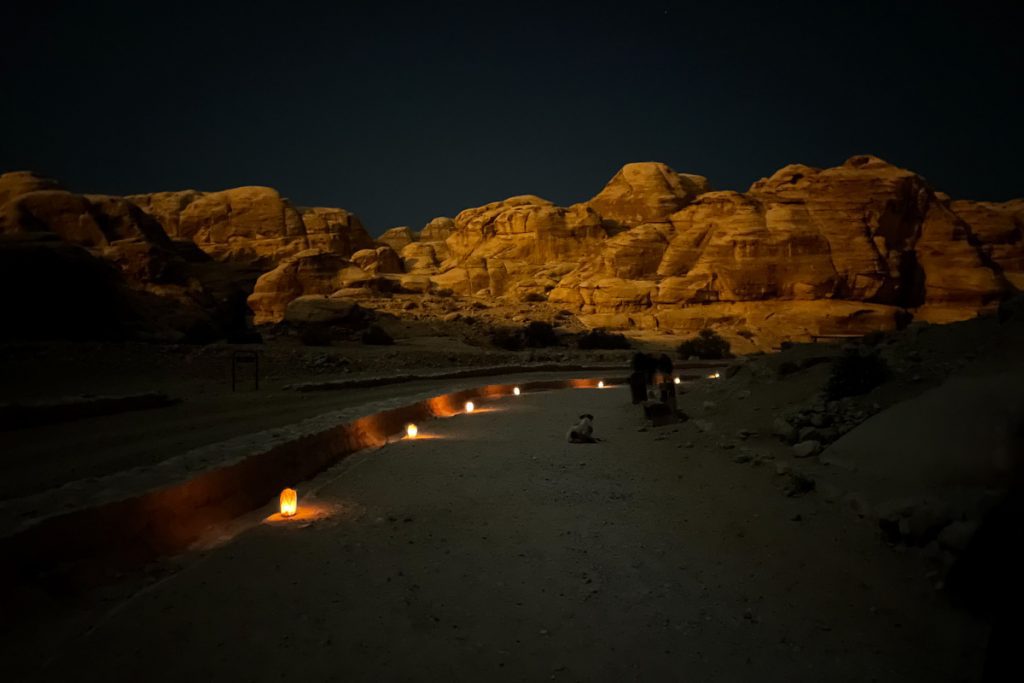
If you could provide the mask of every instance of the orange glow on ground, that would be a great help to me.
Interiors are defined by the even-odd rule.
[[[504,409],[496,407],[482,407],[478,406],[474,408],[472,414],[474,415],[484,413],[492,413],[503,412]]]
[[[401,441],[409,441],[432,440],[446,438],[439,434],[433,433],[425,432],[421,430],[415,438],[410,438],[407,436],[402,437]]]
[[[295,514],[287,517],[282,516],[280,512],[272,514],[264,519],[264,523],[275,525],[284,525],[296,523],[308,522],[328,518],[333,516],[340,510],[339,506],[313,501],[315,502],[303,502],[298,508]]]

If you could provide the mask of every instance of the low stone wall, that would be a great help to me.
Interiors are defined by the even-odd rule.
[[[205,447],[147,470],[121,473],[76,489],[73,485],[17,501],[19,509],[6,509],[0,524],[0,557],[4,558],[1,579],[10,591],[23,582],[79,586],[101,583],[115,573],[184,550],[215,526],[270,503],[283,488],[310,478],[357,450],[381,445],[404,430],[405,424],[458,414],[467,400],[479,401],[510,395],[515,385],[524,391],[596,387],[598,378],[527,381],[519,384],[493,384],[432,396],[361,415],[347,410],[320,416],[283,429],[272,430]]]
[[[450,370],[431,373],[409,373],[403,374],[313,381],[286,385],[286,389],[304,392],[337,390],[381,386],[392,384],[428,380],[457,379],[536,372],[580,372],[607,371],[612,372],[621,370],[621,365],[595,365],[556,363],[531,363],[525,364],[486,366],[456,370]]]

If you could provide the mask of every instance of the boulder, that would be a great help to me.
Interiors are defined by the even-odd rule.
[[[780,417],[773,419],[772,428],[772,433],[785,442],[792,443],[796,441],[798,437],[797,429],[786,420]]]
[[[254,324],[279,323],[284,317],[288,303],[301,296],[313,294],[328,295],[362,279],[370,276],[346,258],[337,254],[315,250],[307,250],[285,260],[272,270],[261,276],[256,282],[253,294],[248,297],[248,304],[254,314]]]
[[[352,254],[351,260],[367,273],[374,274],[400,273],[404,272],[401,257],[389,246],[384,245],[373,249],[363,249]]]
[[[356,327],[361,325],[370,317],[369,312],[359,306],[357,302],[352,299],[319,295],[303,295],[289,302],[286,306],[283,318],[285,322],[295,326],[314,324],[325,325],[342,325]]]
[[[300,209],[302,219],[309,247],[339,254],[343,256],[350,256],[357,251],[376,247],[374,241],[355,214],[340,208],[313,207]]]
[[[420,242],[413,242],[403,248],[400,255],[404,271],[410,273],[432,274],[437,272],[440,261],[434,245],[438,243]]]
[[[384,232],[376,241],[378,245],[389,246],[396,252],[400,253],[404,247],[418,239],[416,235],[409,227],[399,226],[390,229]]]
[[[807,440],[796,443],[791,447],[796,458],[804,458],[811,457],[818,454],[821,450],[821,442],[814,440]]]
[[[451,218],[447,217],[436,217],[427,223],[418,235],[418,240],[424,242],[444,242],[456,229],[455,221]]]

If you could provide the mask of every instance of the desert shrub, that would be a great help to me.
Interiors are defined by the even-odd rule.
[[[527,347],[536,348],[555,346],[559,344],[558,339],[551,324],[540,321],[532,321],[523,329],[523,336],[524,342]]]
[[[394,340],[380,325],[372,324],[363,332],[361,340],[364,344],[375,345],[390,345],[394,344]]]
[[[888,366],[885,360],[876,353],[868,353],[862,354],[855,350],[850,350],[834,361],[829,378],[825,387],[825,393],[828,400],[835,400],[846,397],[864,394],[884,382],[888,375]]]
[[[627,349],[631,348],[631,344],[628,339],[622,334],[614,333],[610,333],[602,329],[594,329],[580,336],[578,340],[578,348],[582,350],[592,350],[596,349],[607,350]]]
[[[524,343],[521,335],[517,330],[501,329],[497,329],[491,335],[490,340],[493,345],[499,348],[509,351],[517,351],[522,350]]]
[[[684,359],[692,357],[708,360],[724,359],[731,357],[729,342],[711,329],[702,329],[695,338],[682,342],[678,348],[679,355]]]
[[[332,339],[332,334],[330,328],[325,325],[311,325],[303,325],[298,334],[299,339],[303,345],[310,346],[330,346]]]

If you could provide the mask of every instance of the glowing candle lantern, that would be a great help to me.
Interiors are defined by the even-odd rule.
[[[418,429],[417,425],[411,423],[406,426],[406,434],[409,439],[415,439],[418,433]]]
[[[475,407],[474,403],[471,401],[467,401],[465,404],[465,411],[468,415],[468,413],[472,413],[474,411]]]
[[[297,510],[297,493],[295,489],[289,488],[285,488],[280,495],[280,514],[284,517],[291,517],[295,515]]]
[[[519,396],[521,393],[520,388],[517,386],[518,387],[514,387],[513,392],[514,395]]]
[[[677,377],[674,378],[674,383],[678,385],[681,384],[681,378]]]
[[[598,388],[604,388],[605,385],[603,381],[599,381],[598,384]]]

